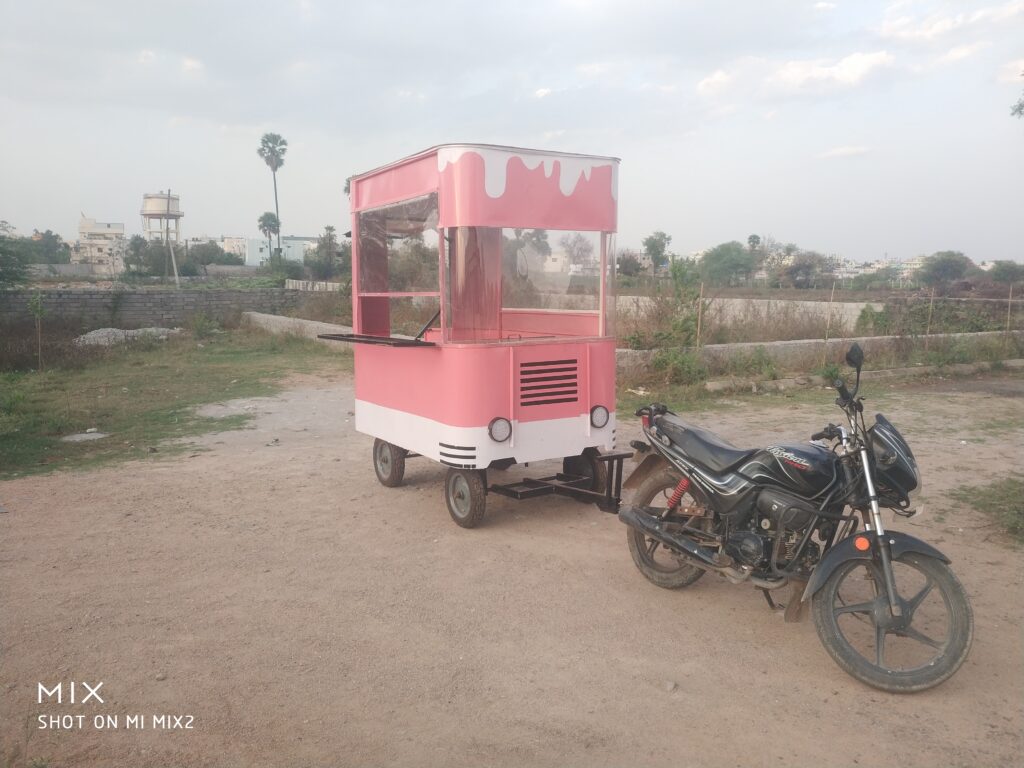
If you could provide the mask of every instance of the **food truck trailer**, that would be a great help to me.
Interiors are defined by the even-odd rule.
[[[620,495],[622,455],[613,453],[616,443],[613,237],[617,226],[617,158],[477,144],[450,144],[435,147],[351,178],[353,333],[324,335],[355,344],[355,429],[375,438],[371,460],[379,480],[385,487],[401,484],[407,457],[427,457],[448,467],[444,500],[455,523],[475,527],[483,517],[488,492],[523,499],[555,492],[598,503]],[[488,486],[488,471],[560,457],[563,470],[548,477]]]

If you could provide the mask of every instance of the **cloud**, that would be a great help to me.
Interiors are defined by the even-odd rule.
[[[901,2],[890,7],[878,31],[884,37],[903,40],[930,41],[960,29],[979,24],[1006,21],[1024,12],[1024,0],[1013,0],[1003,4],[982,8],[972,13],[960,13],[953,15],[932,14],[924,18],[920,19],[905,15],[896,16],[893,12],[903,7]]]
[[[826,11],[835,9],[837,7],[835,3],[829,2],[818,2],[814,5],[814,9],[820,11]]]
[[[704,96],[709,96],[720,92],[728,86],[734,77],[722,69],[718,69],[710,75],[701,80],[697,86],[697,92]]]
[[[983,40],[970,44],[955,46],[951,48],[936,61],[941,64],[952,63],[963,60],[988,47],[992,43]]]
[[[809,87],[848,87],[858,85],[873,72],[891,65],[896,59],[886,51],[867,52],[856,52],[834,62],[824,59],[788,61],[768,77],[768,83],[788,90],[800,90]]]
[[[848,157],[859,156],[869,153],[869,148],[861,145],[848,145],[836,147],[821,153],[817,156],[821,159]]]
[[[181,71],[187,74],[201,72],[204,67],[203,63],[198,59],[187,57],[183,57],[181,61]]]
[[[153,63],[156,59],[156,55],[154,51],[145,49],[140,51],[138,55],[137,60],[140,65],[147,66]]]
[[[597,76],[605,73],[610,69],[610,65],[606,62],[594,62],[586,64],[578,65],[575,70],[582,75],[591,76]]]
[[[998,82],[1005,83],[1020,84],[1024,78],[1024,57],[1005,63],[1000,69],[997,79]]]
[[[534,92],[534,96],[538,99],[542,99],[551,94],[553,89],[547,88],[539,88]]]

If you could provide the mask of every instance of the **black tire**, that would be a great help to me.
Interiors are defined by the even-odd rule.
[[[879,617],[885,622],[890,614],[880,567],[872,561],[850,560],[839,566],[814,597],[812,614],[819,638],[831,656],[844,671],[870,686],[892,693],[909,693],[932,688],[951,677],[966,659],[973,639],[973,618],[971,606],[963,586],[944,562],[921,554],[906,552],[893,562],[894,581],[908,625],[895,628],[878,625]]]
[[[631,555],[637,568],[651,583],[666,589],[678,589],[692,585],[705,574],[704,570],[688,563],[652,539],[648,539],[644,533],[633,528],[627,528],[627,539]],[[668,469],[662,469],[646,478],[637,490],[632,503],[637,506],[644,506],[665,508],[680,479],[680,475]],[[679,507],[684,507],[695,503],[690,494],[684,494]]]
[[[445,482],[445,498],[449,513],[456,524],[464,528],[475,528],[484,518],[486,507],[486,488],[485,471],[449,468]]]
[[[589,478],[590,482],[584,489],[599,492],[605,492],[607,477],[607,462],[598,460],[599,452],[594,448],[586,448],[580,456],[567,457],[563,459],[563,474],[578,476]]]
[[[376,475],[381,484],[387,487],[396,487],[402,484],[405,468],[406,451],[399,447],[379,439],[375,439],[372,452],[373,463]]]

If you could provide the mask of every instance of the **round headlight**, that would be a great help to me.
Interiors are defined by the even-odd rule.
[[[593,427],[600,429],[606,426],[609,420],[609,411],[603,406],[598,405],[593,407],[590,412],[590,421]]]
[[[504,442],[510,438],[512,431],[512,426],[509,420],[504,418],[499,417],[493,419],[488,426],[488,433],[492,440],[499,442]]]

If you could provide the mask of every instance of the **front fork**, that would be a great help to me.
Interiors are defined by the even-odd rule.
[[[876,488],[872,476],[867,447],[862,444],[859,450],[860,457],[869,497],[870,511],[870,520],[865,519],[865,529],[874,531],[887,599],[893,616],[902,616],[902,609],[898,600],[893,573],[890,541],[886,536],[882,521]],[[840,427],[841,442],[845,449],[849,450],[849,436],[845,428]]]

